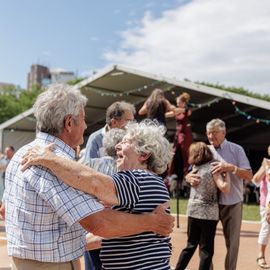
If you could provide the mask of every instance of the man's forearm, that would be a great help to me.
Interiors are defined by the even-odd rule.
[[[165,213],[159,216],[153,212],[146,214],[130,214],[123,212],[110,209],[105,209],[102,211],[87,217],[79,222],[87,231],[91,232],[96,235],[106,238],[119,237],[127,236],[137,234],[148,231],[152,231],[159,234],[165,235],[169,235],[172,230],[173,222],[173,218],[169,215]],[[166,222],[159,222],[160,218],[166,219]]]
[[[99,212],[88,217],[79,223],[88,231],[94,234],[105,238],[109,238],[127,236],[141,233],[147,231],[151,231],[152,229],[150,224],[154,221],[151,214],[141,214],[143,215],[130,214],[123,212],[110,209],[104,209],[103,211]]]
[[[235,171],[235,174],[240,178],[245,180],[250,181],[252,180],[253,174],[251,170],[244,169],[237,167]]]

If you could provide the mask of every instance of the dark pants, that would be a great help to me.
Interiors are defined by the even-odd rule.
[[[219,205],[219,209],[220,219],[223,227],[223,231],[225,239],[226,244],[227,252],[225,260],[225,268],[223,269],[230,270],[235,270],[237,266],[237,262],[240,242],[240,236],[242,217],[242,209],[243,205],[241,201],[239,203],[232,205]]]
[[[85,270],[101,270],[102,268],[102,266],[99,255],[100,253],[100,249],[94,249],[96,250],[86,251],[84,255],[85,265]]]
[[[187,246],[182,251],[179,257],[175,270],[184,270],[187,266],[195,251],[199,244],[200,263],[199,270],[209,270],[211,265],[212,259],[214,252],[214,240],[216,232],[216,228],[218,221],[212,220],[205,220],[188,217],[188,230],[187,234],[188,234]]]

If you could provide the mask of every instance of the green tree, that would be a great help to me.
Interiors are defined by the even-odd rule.
[[[34,88],[30,90],[26,90],[19,88],[21,87],[13,86],[8,86],[0,89],[0,123],[4,122],[13,117],[30,108],[31,108],[35,101],[38,94],[42,91],[42,87],[32,87]]]
[[[37,96],[45,89],[38,85],[34,85],[31,90],[26,90],[21,88],[17,86],[7,86],[0,88],[0,124],[15,116],[31,108],[33,105],[37,97]],[[77,84],[85,78],[77,78],[67,83],[73,85]]]
[[[82,78],[78,77],[79,78],[76,78],[67,82],[69,85],[75,85],[85,79],[86,78]]]

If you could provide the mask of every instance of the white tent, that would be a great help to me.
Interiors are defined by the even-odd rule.
[[[8,120],[0,125],[0,132],[1,152],[2,152],[6,146],[10,145],[14,146],[16,150],[22,146],[23,145],[31,141],[35,138],[35,129],[36,121],[33,115],[33,108],[30,109]]]
[[[190,117],[194,139],[206,141],[205,130],[205,123],[214,118],[219,117],[225,121],[227,126],[227,137],[235,142],[240,144],[248,151],[264,151],[269,144],[270,132],[270,102],[265,101],[245,96],[198,84],[165,77],[127,68],[122,66],[112,66],[88,78],[77,84],[77,86],[88,99],[86,108],[87,124],[88,127],[85,133],[86,137],[94,131],[103,126],[105,121],[105,111],[109,105],[118,100],[125,100],[134,104],[138,109],[154,88],[162,88],[166,92],[166,96],[171,102],[175,102],[175,97],[184,91],[188,92],[191,96],[191,103],[194,107],[192,116]],[[17,149],[34,138],[35,134],[35,120],[33,116],[33,108],[5,122],[0,125],[0,145],[2,149],[8,145],[12,145]],[[175,123],[173,119],[168,122],[168,131],[169,135],[173,136],[175,127]],[[138,115],[136,119],[141,119]]]

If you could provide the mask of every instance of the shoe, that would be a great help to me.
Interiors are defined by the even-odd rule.
[[[261,256],[263,257],[258,257],[256,260],[258,266],[262,269],[270,269],[270,267],[266,262],[265,257]]]

